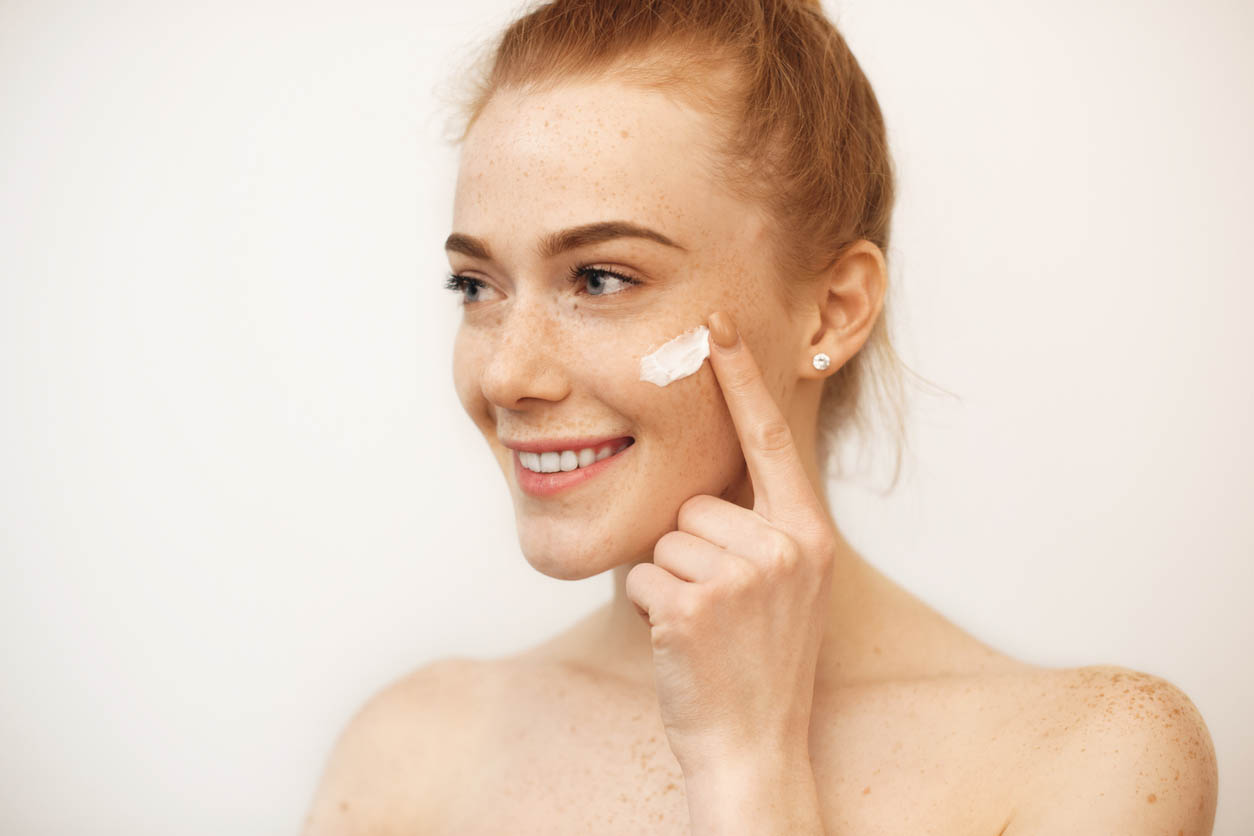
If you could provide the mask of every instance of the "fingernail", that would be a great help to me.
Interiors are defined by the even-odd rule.
[[[719,311],[711,314],[709,318],[709,329],[712,337],[716,344],[723,348],[729,348],[735,345],[738,340],[738,334],[734,322],[729,314]]]

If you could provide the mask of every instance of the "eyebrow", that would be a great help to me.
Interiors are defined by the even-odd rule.
[[[540,241],[539,252],[546,260],[571,249],[620,238],[641,238],[682,250],[687,249],[655,230],[627,221],[606,221],[581,225],[549,234]],[[460,233],[453,233],[445,241],[445,250],[484,260],[492,260],[489,248],[484,241],[476,237]]]

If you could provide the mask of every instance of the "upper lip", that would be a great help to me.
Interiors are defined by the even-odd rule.
[[[517,451],[538,453],[571,450],[576,451],[587,448],[597,448],[612,442],[631,440],[631,436],[620,435],[612,436],[557,439],[541,439],[532,441],[512,440],[501,442],[507,447]]]

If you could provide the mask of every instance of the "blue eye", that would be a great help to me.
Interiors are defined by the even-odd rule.
[[[465,292],[472,291],[476,293],[481,290],[486,286],[484,282],[478,279],[454,274],[448,277],[445,283],[444,287],[450,291],[463,293],[462,304],[468,304],[479,301],[477,298],[473,298]]]
[[[586,266],[579,266],[571,268],[570,279],[573,284],[586,279],[588,290],[587,296],[602,296],[613,295],[621,292],[631,285],[639,285],[640,281],[609,271]]]
[[[570,269],[569,280],[574,284],[584,280],[587,291],[584,295],[595,296],[604,296],[615,295],[625,290],[630,286],[641,284],[638,280],[609,271],[585,266],[577,266]],[[466,305],[481,301],[477,295],[488,286],[480,279],[454,274],[446,278],[444,287],[449,290],[463,294],[462,304]]]

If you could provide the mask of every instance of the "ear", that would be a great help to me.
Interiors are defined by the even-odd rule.
[[[831,266],[815,280],[812,297],[807,306],[809,345],[803,364],[802,378],[821,379],[831,375],[859,351],[869,337],[882,309],[887,286],[887,270],[884,255],[878,246],[862,238],[848,246]],[[812,357],[821,352],[830,356],[830,366],[825,370],[815,369]]]

